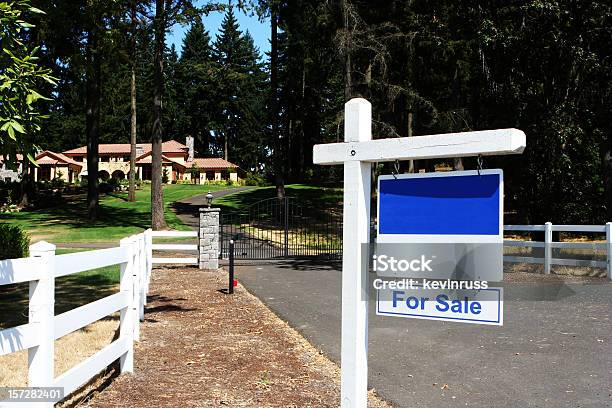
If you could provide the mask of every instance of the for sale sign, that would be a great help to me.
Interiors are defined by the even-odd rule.
[[[471,171],[388,175],[379,177],[377,240],[372,265],[380,281],[389,283],[404,279],[417,282],[404,289],[391,289],[389,285],[377,288],[377,313],[381,315],[501,325],[503,320],[503,293],[501,288],[489,288],[489,282],[500,282],[503,277],[503,174],[501,170]]]

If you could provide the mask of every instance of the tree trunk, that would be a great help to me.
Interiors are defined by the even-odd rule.
[[[99,32],[94,21],[88,35],[86,53],[88,63],[87,74],[86,121],[87,151],[88,190],[87,199],[87,204],[88,220],[95,221],[99,214],[99,187],[98,183],[99,153],[100,113],[100,96],[101,66],[99,44]]]
[[[609,144],[603,156],[604,182],[605,201],[606,209],[606,218],[603,222],[612,222],[612,148]]]
[[[228,141],[230,136],[230,131],[232,131],[228,128],[225,134],[224,141],[224,158],[227,162],[229,160],[228,151],[229,145]]]
[[[284,167],[283,145],[279,132],[280,127],[279,122],[278,91],[278,13],[275,5],[271,4],[271,40],[270,63],[270,80],[271,102],[272,128],[272,135],[275,145],[275,156],[274,160],[275,174],[275,181],[277,196],[281,200],[285,195],[283,171]]]
[[[454,158],[453,161],[453,170],[457,171],[461,171],[464,170],[464,167],[462,158],[458,157],[460,158]]]
[[[413,112],[409,112],[408,115],[408,137],[412,137],[413,135]],[[409,160],[408,165],[408,173],[415,173],[415,160]]]
[[[162,120],[162,99],[164,90],[163,67],[163,53],[165,45],[165,0],[156,0],[156,12],[154,21],[155,39],[154,64],[154,98],[152,136],[151,140],[152,144],[151,207],[151,225],[154,230],[159,230],[167,227],[164,216],[162,177],[162,137],[163,133]]]
[[[136,23],[136,3],[133,1],[131,12],[132,33],[131,44],[131,116],[130,159],[129,184],[128,201],[132,202],[136,201],[135,191],[136,187],[135,179],[136,165],[135,167],[136,155],[136,144],[137,120],[136,97]]]
[[[349,7],[348,0],[343,0],[342,4],[343,6],[343,15],[345,35],[346,35],[345,46],[346,47],[344,51],[345,55],[345,70],[344,74],[345,78],[345,89],[344,91],[345,101],[349,101],[352,96],[352,63],[351,59],[352,43],[352,34],[349,27]]]
[[[33,185],[31,173],[33,167],[30,162],[30,161],[25,154],[22,161],[22,177],[20,185],[20,207],[26,207],[30,205],[31,194],[33,190]]]

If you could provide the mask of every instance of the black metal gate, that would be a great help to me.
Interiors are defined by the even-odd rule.
[[[282,199],[276,198],[266,199],[253,204],[240,214],[221,214],[220,230],[220,257],[227,259],[229,255],[229,241],[233,239],[235,244],[235,259],[268,259],[314,257],[319,257],[327,259],[340,259],[342,251],[342,214],[338,211],[300,207],[295,198],[287,197]]]

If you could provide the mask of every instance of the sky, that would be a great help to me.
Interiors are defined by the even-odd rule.
[[[257,16],[251,16],[244,14],[241,10],[234,9],[241,31],[244,32],[248,30],[253,37],[255,44],[259,49],[260,55],[265,59],[265,53],[270,50],[269,36],[270,34],[269,19],[261,23]],[[214,12],[203,18],[203,23],[211,38],[211,42],[215,40],[217,34],[225,13],[223,12]],[[182,45],[182,41],[189,26],[183,26],[176,24],[171,30],[167,36],[167,44],[169,47],[174,44],[180,56]]]

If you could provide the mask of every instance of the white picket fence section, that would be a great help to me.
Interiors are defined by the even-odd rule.
[[[504,231],[518,231],[522,232],[539,231],[544,231],[544,242],[534,241],[504,240],[504,246],[511,247],[544,248],[544,257],[511,256],[507,255],[504,256],[504,262],[517,263],[544,264],[544,274],[550,274],[552,265],[580,266],[587,267],[606,268],[608,278],[612,279],[612,223],[609,222],[604,225],[554,225],[549,222],[542,225],[504,225]],[[598,233],[605,233],[606,237],[606,243],[589,243],[555,242],[552,239],[552,231],[567,232]],[[559,258],[554,258],[552,254],[553,248],[572,249],[602,250],[606,252],[606,260],[594,260]]]
[[[197,244],[155,244],[151,242],[151,249],[158,251],[165,251],[180,252],[178,251],[192,252],[196,252],[196,257],[186,257],[174,258],[158,257],[156,258],[152,257],[153,264],[198,264],[199,261],[197,255],[199,249]],[[198,231],[149,231],[148,233],[151,238],[151,240],[156,237],[173,238],[183,238],[187,237],[198,238]]]
[[[139,340],[140,323],[144,318],[144,308],[149,288],[152,266],[151,230],[146,232],[123,239],[118,247],[55,256],[55,246],[43,241],[30,246],[30,258],[25,258],[0,261],[0,286],[12,284],[29,282],[29,319],[26,325],[0,330],[0,356],[28,349],[28,387],[63,387],[65,396],[75,391],[119,358],[121,372],[133,372],[134,342]],[[56,378],[54,374],[54,341],[118,311],[120,312],[120,337],[92,356],[73,367]],[[54,311],[56,278],[112,265],[120,265],[120,287],[117,293],[58,315]],[[2,404],[2,406],[54,407],[52,402]]]

